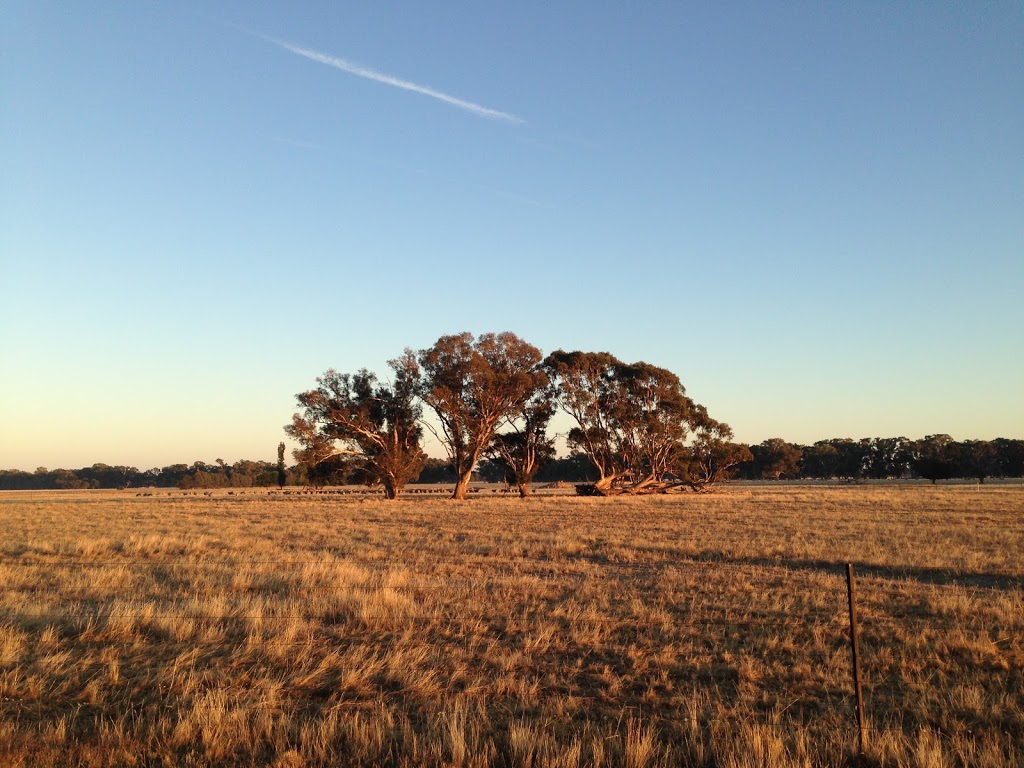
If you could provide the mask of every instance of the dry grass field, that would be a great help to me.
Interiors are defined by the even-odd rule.
[[[211,497],[162,490],[141,498],[134,491],[0,494],[0,764],[7,766],[205,765],[514,766],[1021,766],[1024,754],[1024,486],[814,486],[732,486],[713,494],[636,499],[541,496],[528,501],[486,494],[463,503],[417,496],[395,502],[356,497],[217,493]],[[867,754],[857,758],[843,562],[856,563],[868,742]]]

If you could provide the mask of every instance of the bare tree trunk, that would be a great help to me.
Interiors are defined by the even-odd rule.
[[[472,468],[461,475],[455,487],[451,498],[458,500],[465,500],[467,495],[468,486],[472,477]]]
[[[398,497],[399,489],[392,478],[384,478],[383,483],[386,498],[392,500],[396,499]]]
[[[517,485],[519,492],[520,498],[526,498],[531,495],[531,491],[528,483],[519,482]]]
[[[624,491],[620,488],[613,488],[613,483],[619,476],[618,474],[602,476],[598,481],[591,483],[580,484],[576,486],[578,494],[589,496],[609,496],[621,494]]]
[[[626,489],[627,493],[641,493],[644,489],[653,485],[657,480],[657,475],[651,474]]]

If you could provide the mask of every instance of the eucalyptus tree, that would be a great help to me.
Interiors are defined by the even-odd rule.
[[[784,478],[793,479],[800,475],[800,463],[803,456],[803,450],[800,446],[787,442],[780,438],[770,438],[759,444],[750,446],[750,450],[753,455],[753,467],[756,477],[777,480]]]
[[[899,437],[863,439],[861,443],[866,444],[868,449],[864,465],[864,472],[870,477],[875,479],[902,478],[909,468],[911,460],[911,441],[904,437]]]
[[[566,352],[559,350],[546,357],[545,368],[557,388],[557,403],[577,423],[567,436],[570,449],[586,454],[600,476],[591,491],[600,495],[662,491],[686,484],[673,469],[688,439],[728,428],[711,418],[704,407],[688,397],[678,377],[670,371],[644,362],[625,364],[607,352]]]
[[[820,440],[809,446],[805,447],[801,461],[801,476],[808,478],[831,479],[837,476],[840,463],[840,453],[836,446],[829,440]]]
[[[416,398],[416,381],[398,361],[391,361],[395,380],[389,384],[379,382],[375,374],[363,369],[354,374],[342,374],[332,369],[316,380],[318,387],[295,396],[304,413],[296,413],[286,432],[303,446],[296,453],[296,457],[311,467],[335,465],[340,458],[346,458],[356,476],[369,485],[381,484],[388,499],[395,499],[405,484],[417,478],[426,461],[426,455],[421,448],[422,430],[420,423],[422,409]]]
[[[491,444],[500,425],[515,417],[548,381],[538,366],[542,357],[539,350],[510,332],[481,334],[477,339],[467,332],[442,337],[431,347],[415,352],[409,349],[397,364],[410,380],[416,380],[419,398],[436,414],[437,426],[427,423],[445,449],[458,478],[452,496],[456,499],[465,499],[474,468]]]
[[[960,474],[965,477],[977,478],[979,484],[983,484],[986,478],[990,477],[998,472],[999,466],[997,448],[995,442],[980,440],[967,440],[959,443],[958,452]]]
[[[929,479],[934,484],[939,480],[949,479],[956,475],[958,459],[957,450],[958,446],[950,435],[941,433],[927,436],[914,442],[911,447],[911,464],[916,473],[922,477]]]
[[[696,490],[703,490],[714,484],[730,478],[738,466],[753,460],[753,455],[747,445],[730,442],[733,436],[732,430],[725,424],[720,424],[715,428],[700,432],[692,442],[681,450],[678,465],[680,470],[679,474]]]
[[[569,431],[567,442],[571,451],[583,454],[590,460],[599,475],[594,488],[610,488],[613,482],[625,472],[617,433],[614,424],[615,403],[620,396],[616,373],[623,363],[607,352],[566,352],[558,349],[545,359],[544,366],[550,379],[556,386],[558,406],[575,421],[576,426]]]
[[[997,474],[1003,477],[1024,477],[1024,440],[999,437],[992,441],[997,455]]]
[[[530,484],[540,466],[555,457],[554,439],[548,432],[548,425],[555,412],[554,391],[547,383],[547,376],[543,371],[537,370],[538,384],[543,376],[543,382],[529,399],[516,406],[505,419],[505,429],[495,435],[485,454],[504,469],[506,481],[517,486],[521,498],[531,495]]]

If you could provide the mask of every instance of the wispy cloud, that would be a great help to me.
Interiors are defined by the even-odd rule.
[[[362,78],[433,98],[442,102],[482,117],[516,123],[525,123],[523,119],[513,114],[486,107],[477,103],[458,98],[435,89],[406,80],[356,64],[345,59],[300,46],[249,30],[250,34],[272,43],[293,53],[311,60]]]

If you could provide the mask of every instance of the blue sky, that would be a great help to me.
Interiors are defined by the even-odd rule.
[[[1024,7],[1019,3],[572,3],[458,4],[13,2],[0,29],[0,345],[0,467],[135,465],[273,457],[299,393],[327,368],[386,370],[386,360],[449,333],[511,330],[542,348],[601,350],[675,370],[692,395],[747,442],[948,433],[958,438],[1024,437]]]

